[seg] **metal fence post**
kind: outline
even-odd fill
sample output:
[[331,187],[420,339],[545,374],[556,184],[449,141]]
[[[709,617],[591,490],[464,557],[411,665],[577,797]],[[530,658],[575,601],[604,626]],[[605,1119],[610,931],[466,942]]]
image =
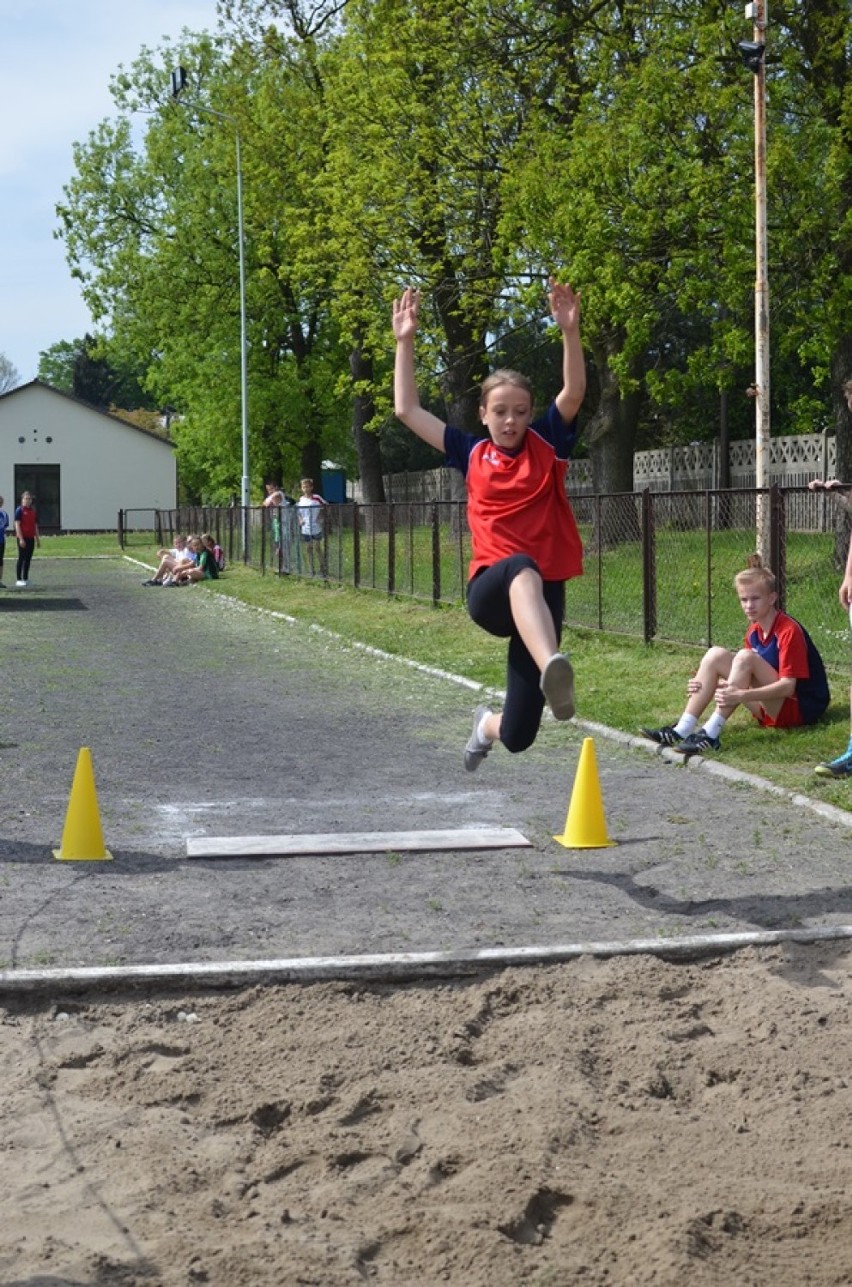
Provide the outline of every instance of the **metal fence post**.
[[389,595],[395,594],[395,560],[396,554],[395,549],[396,545],[395,534],[395,504],[391,503],[388,507],[388,558],[387,581],[387,591]]
[[358,588],[360,584],[360,527],[359,506],[357,502],[353,502],[353,584],[354,588]]
[[785,601],[786,579],[786,548],[785,499],[780,486],[776,483],[770,487],[770,564],[776,580],[777,603],[782,609]]
[[118,542],[121,549],[125,548],[124,514],[123,510],[119,509],[117,519],[117,528]]
[[707,640],[708,648],[712,643],[712,548],[713,510],[712,505],[713,495],[709,489],[705,493],[705,525],[706,547],[706,576]]
[[596,585],[597,597],[597,609],[598,629],[603,631],[603,561],[600,534],[602,530],[602,499],[600,493],[594,495],[594,526],[593,531],[598,534],[597,551],[597,581]]
[[642,554],[643,576],[643,621],[644,643],[650,643],[656,634],[657,622],[656,599],[656,569],[655,565],[656,547],[654,527],[654,509],[650,490],[646,488],[642,493]]
[[268,511],[261,507],[260,514],[261,524],[260,543],[261,547],[260,552],[261,569],[261,574],[265,576],[266,570],[267,542],[268,528]]

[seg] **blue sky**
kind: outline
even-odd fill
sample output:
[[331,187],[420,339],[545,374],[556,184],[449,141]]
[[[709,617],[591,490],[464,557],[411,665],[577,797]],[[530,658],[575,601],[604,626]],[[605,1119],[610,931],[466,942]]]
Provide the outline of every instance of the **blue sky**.
[[73,173],[72,144],[84,140],[103,118],[115,115],[108,87],[110,79],[121,65],[130,66],[144,45],[155,49],[168,40],[176,41],[185,27],[193,32],[216,30],[216,0],[0,0],[3,67],[0,84],[0,352],[14,364],[23,382],[36,377],[39,352],[62,340],[71,340],[92,329],[91,319],[65,261],[63,243],[54,239],[56,205]]

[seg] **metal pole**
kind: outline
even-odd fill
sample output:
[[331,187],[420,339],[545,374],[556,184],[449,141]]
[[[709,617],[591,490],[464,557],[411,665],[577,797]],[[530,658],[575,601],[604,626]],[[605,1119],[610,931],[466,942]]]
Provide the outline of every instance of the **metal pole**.
[[242,445],[241,501],[243,512],[243,557],[245,561],[248,551],[248,530],[250,495],[249,479],[248,424],[247,332],[246,301],[245,256],[241,156],[241,143],[239,131],[235,125],[236,149],[238,233],[239,243],[240,322],[241,334],[241,423]]
[[[756,269],[755,288],[756,478],[757,489],[766,489],[769,485],[770,435],[770,363],[766,167],[766,60],[764,53],[754,74],[755,232]],[[769,562],[770,528],[770,507],[766,496],[758,495],[757,521],[757,548],[765,564]],[[754,41],[766,46],[767,0],[754,0]]]

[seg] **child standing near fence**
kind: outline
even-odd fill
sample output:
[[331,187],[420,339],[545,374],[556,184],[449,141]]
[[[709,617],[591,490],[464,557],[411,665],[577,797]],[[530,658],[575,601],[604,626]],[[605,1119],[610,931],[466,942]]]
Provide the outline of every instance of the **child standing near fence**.
[[565,490],[567,464],[577,436],[577,414],[585,393],[586,375],[579,330],[580,298],[570,287],[550,280],[550,309],[563,341],[563,385],[543,419],[533,421],[532,387],[526,378],[514,370],[495,371],[482,385],[479,414],[488,436],[482,439],[449,425],[421,406],[416,383],[413,345],[419,322],[420,293],[408,287],[394,303],[392,323],[396,346],[394,389],[396,415],[416,435],[445,454],[446,464],[461,471],[466,481],[473,556],[470,563],[467,602],[471,619],[492,635],[508,638],[507,695],[502,713],[479,705],[464,755],[465,768],[473,772],[499,740],[509,752],[521,752],[534,743],[546,700],[555,718],[566,721],[575,714],[574,678],[570,660],[558,649],[564,618],[564,581],[582,574],[582,546]]

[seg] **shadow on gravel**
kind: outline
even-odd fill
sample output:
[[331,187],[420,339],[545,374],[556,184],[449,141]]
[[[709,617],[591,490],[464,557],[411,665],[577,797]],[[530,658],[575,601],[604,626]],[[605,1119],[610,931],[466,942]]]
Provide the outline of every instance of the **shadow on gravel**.
[[568,880],[606,885],[616,888],[644,908],[668,915],[684,917],[707,917],[715,914],[730,917],[737,921],[745,921],[766,929],[796,928],[806,921],[832,914],[849,916],[852,912],[852,887],[825,887],[800,894],[782,895],[757,893],[742,897],[680,900],[661,892],[653,885],[639,884],[628,874],[587,871],[581,872],[565,870],[557,874]]
[[47,598],[15,596],[14,598],[6,598],[0,599],[0,610],[15,612],[48,612],[71,611],[89,611],[87,606],[81,599],[53,598]]
[[76,877],[120,877],[124,875],[150,874],[172,871],[179,866],[187,866],[188,860],[182,855],[172,857],[138,851],[126,851],[107,846],[113,860],[94,859],[90,861],[83,860],[55,859],[52,849],[61,847],[59,836],[55,846],[47,846],[12,840],[6,840],[0,835],[0,866],[7,864],[50,866],[71,869]]

